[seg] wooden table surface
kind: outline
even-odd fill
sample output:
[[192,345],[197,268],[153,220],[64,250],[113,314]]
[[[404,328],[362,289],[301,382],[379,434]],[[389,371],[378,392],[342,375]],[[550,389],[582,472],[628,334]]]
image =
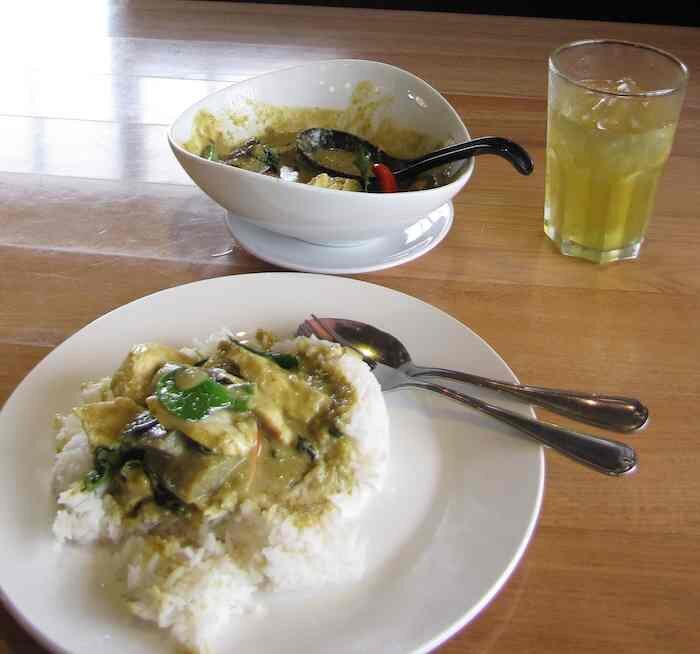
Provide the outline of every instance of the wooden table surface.
[[[643,398],[652,410],[651,427],[632,438],[641,460],[637,475],[620,479],[603,477],[548,452],[545,497],[538,528],[524,558],[503,590],[472,623],[438,649],[445,654],[534,652],[546,654],[613,651],[638,654],[700,652],[700,437],[697,414],[700,376],[700,40],[699,29],[449,14],[154,0],[43,3],[28,1],[1,4],[0,176],[0,404],[49,351],[98,315],[153,291],[204,278],[274,269],[235,246],[230,256],[211,257],[230,246],[222,210],[189,182],[167,147],[164,127],[188,104],[235,81],[303,62],[336,58],[376,59],[403,67],[433,84],[454,105],[473,135],[499,134],[520,141],[535,157],[535,173],[529,178],[518,177],[499,158],[480,158],[472,181],[456,200],[456,222],[442,245],[414,262],[359,278],[414,295],[452,314],[486,339],[525,381],[625,393]],[[651,43],[674,52],[690,66],[691,79],[674,149],[661,183],[655,215],[640,260],[602,267],[560,256],[542,232],[547,54],[560,43],[591,37],[614,37]],[[0,654],[45,652],[0,608]]]

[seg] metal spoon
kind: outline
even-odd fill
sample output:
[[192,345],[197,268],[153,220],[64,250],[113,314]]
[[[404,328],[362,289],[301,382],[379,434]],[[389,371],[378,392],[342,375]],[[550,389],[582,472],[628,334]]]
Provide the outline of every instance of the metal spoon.
[[[599,427],[625,432],[638,430],[646,425],[649,414],[648,409],[639,400],[632,398],[554,389],[510,383],[491,379],[468,373],[439,368],[423,367],[414,364],[405,346],[394,336],[368,324],[348,319],[324,318],[321,326],[333,331],[339,343],[355,348],[366,358],[380,362],[397,370],[411,378],[442,377],[502,392],[535,405],[543,407],[562,415]],[[313,320],[308,322],[313,330]]]
[[[618,476],[630,473],[636,469],[637,459],[635,451],[624,443],[564,428],[554,424],[537,420],[483,401],[479,399],[442,386],[411,378],[399,370],[371,358],[363,357],[365,362],[371,369],[383,392],[388,392],[413,387],[437,393],[468,406],[507,424],[543,444],[576,461],[584,464],[602,473]],[[342,338],[336,334],[330,324],[330,319],[320,319],[315,317],[301,324],[296,333],[308,336],[313,334],[331,341],[342,342]]]
[[[386,153],[367,141],[347,132],[324,128],[311,128],[298,133],[296,141],[298,151],[306,162],[323,172],[359,180],[363,179],[356,165],[349,168],[333,167],[318,158],[320,152],[338,150],[358,153],[364,148],[371,158],[372,163],[383,163],[391,170],[399,185],[430,169],[452,162],[484,154],[494,154],[502,157],[509,161],[520,174],[529,175],[533,170],[533,163],[526,150],[516,143],[507,139],[498,137],[483,137],[452,145],[411,160],[398,159]],[[370,191],[374,184],[373,176],[370,180]]]

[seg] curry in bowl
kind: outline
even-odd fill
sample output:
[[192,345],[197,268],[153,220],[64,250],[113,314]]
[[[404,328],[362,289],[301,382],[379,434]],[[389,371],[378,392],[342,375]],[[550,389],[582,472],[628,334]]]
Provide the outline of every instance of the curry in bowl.
[[[392,190],[409,191],[436,188],[452,182],[463,166],[443,166],[426,172],[389,189],[382,178],[390,179],[391,172],[373,158],[373,153],[365,148],[351,150],[331,147],[317,149],[314,154],[315,164],[299,150],[298,143],[300,134],[312,128],[325,128],[342,130],[366,139],[397,158],[414,158],[446,144],[415,130],[400,126],[386,116],[379,122],[374,116],[387,100],[377,100],[375,87],[370,82],[362,82],[356,86],[349,106],[343,110],[314,107],[289,107],[253,103],[256,128],[253,135],[241,140],[231,136],[223,125],[228,122],[240,127],[250,122],[250,114],[230,112],[224,117],[218,117],[203,109],[195,115],[191,138],[181,145],[188,151],[205,159],[244,170],[278,178],[284,181],[343,191],[364,192]],[[344,173],[328,174],[323,167]],[[374,176],[380,184],[372,184]]]

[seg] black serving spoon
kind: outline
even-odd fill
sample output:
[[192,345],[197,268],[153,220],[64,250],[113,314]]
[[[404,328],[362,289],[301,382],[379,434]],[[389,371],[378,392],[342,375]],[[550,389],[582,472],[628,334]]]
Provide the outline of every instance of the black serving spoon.
[[[355,170],[333,166],[324,155],[337,151],[345,151],[357,154],[362,153],[369,157],[372,164],[384,164],[391,172],[399,185],[406,182],[421,173],[441,165],[475,156],[486,154],[494,154],[507,159],[520,174],[529,175],[533,170],[533,164],[529,155],[523,147],[512,141],[501,137],[483,137],[446,147],[411,160],[400,159],[393,157],[367,141],[347,132],[325,128],[311,128],[298,133],[296,141],[298,150],[304,160],[312,166],[329,174],[346,177],[363,181],[363,177],[356,165],[352,166]],[[377,181],[370,172],[369,190],[376,190]]]

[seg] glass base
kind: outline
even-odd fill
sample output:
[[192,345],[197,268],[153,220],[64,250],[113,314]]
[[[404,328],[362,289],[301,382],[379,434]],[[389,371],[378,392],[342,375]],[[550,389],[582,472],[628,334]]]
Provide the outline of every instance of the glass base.
[[563,240],[551,224],[545,222],[544,227],[544,232],[557,246],[562,254],[585,259],[593,262],[602,264],[632,259],[636,259],[639,255],[643,239],[622,248],[604,251],[593,249],[570,240]]

